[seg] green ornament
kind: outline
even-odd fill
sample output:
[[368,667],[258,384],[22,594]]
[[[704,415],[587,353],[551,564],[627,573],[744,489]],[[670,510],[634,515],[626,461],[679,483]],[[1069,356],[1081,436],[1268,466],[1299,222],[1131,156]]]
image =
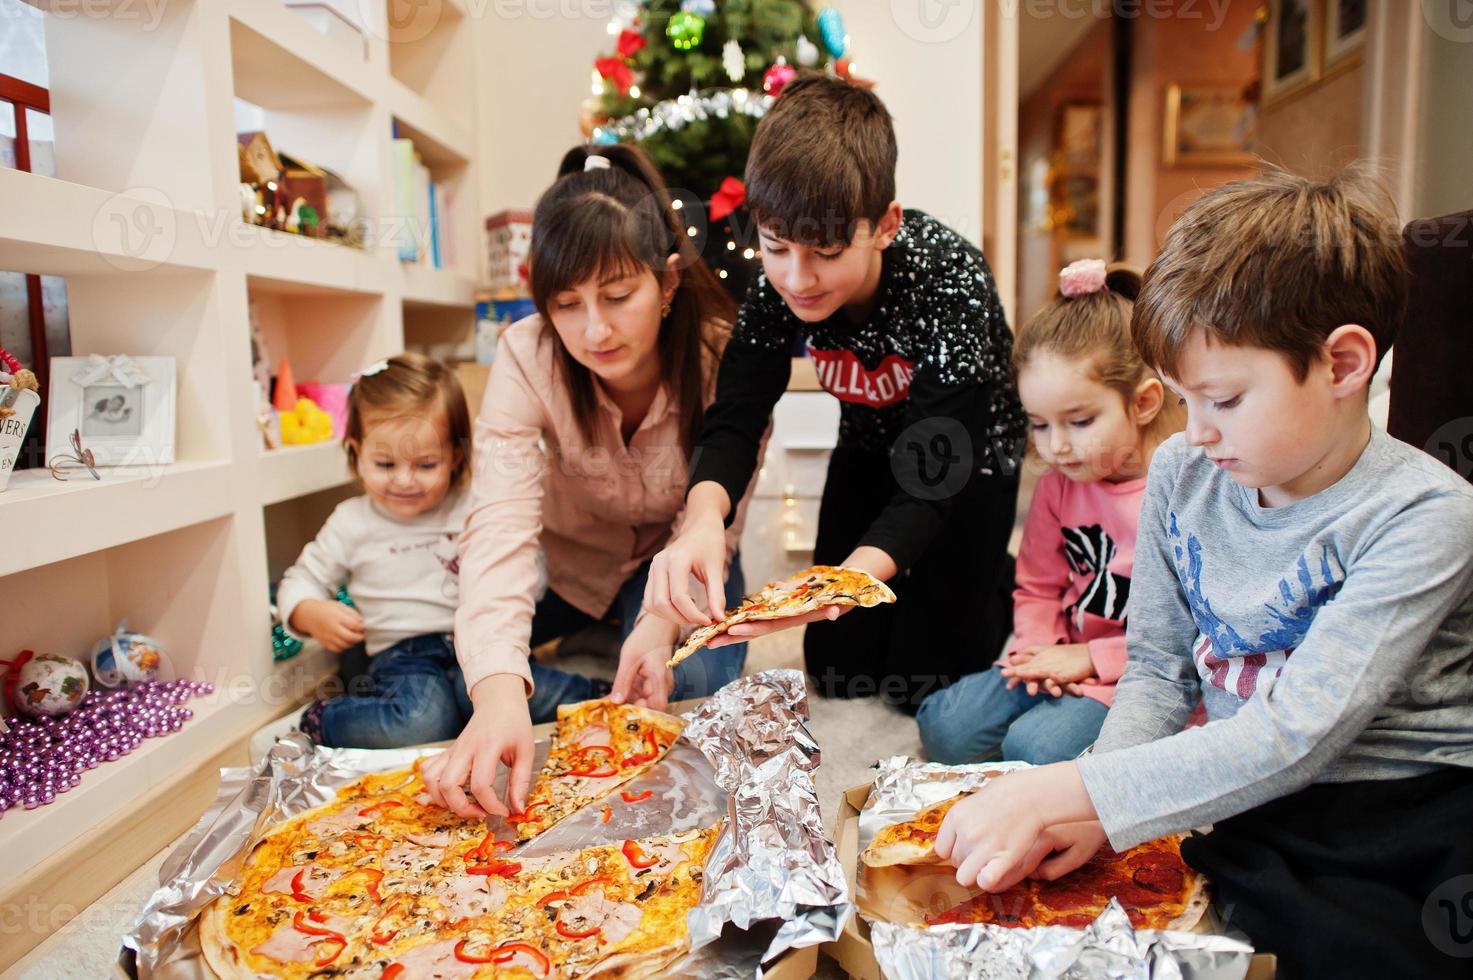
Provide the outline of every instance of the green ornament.
[[335,596],[337,601],[351,608],[356,608],[355,604],[348,592],[346,586],[340,586]]
[[699,46],[702,42],[706,21],[701,15],[686,11],[680,11],[671,16],[666,29],[666,33],[675,48],[682,51],[689,51]]
[[301,650],[303,646],[302,642],[291,636],[286,632],[283,624],[273,624],[272,633],[272,655],[274,661],[283,661],[295,657]]

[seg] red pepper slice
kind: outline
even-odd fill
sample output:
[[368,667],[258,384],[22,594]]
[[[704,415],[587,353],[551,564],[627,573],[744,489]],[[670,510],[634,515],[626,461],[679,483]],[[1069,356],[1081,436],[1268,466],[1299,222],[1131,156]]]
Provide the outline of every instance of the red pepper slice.
[[560,889],[549,892],[540,898],[535,904],[535,908],[544,908],[553,901],[566,900],[571,897],[571,892]]
[[304,889],[303,877],[306,873],[308,869],[304,868],[296,873],[293,877],[291,881],[292,892],[291,897],[299,902],[309,903],[313,900],[311,896],[306,893]]
[[378,890],[378,886],[381,882],[384,876],[382,870],[372,869],[364,869],[363,873],[370,875],[371,879],[367,887],[368,891],[370,895],[376,903],[381,904],[383,900]]
[[400,908],[401,903],[396,902],[386,910],[382,914],[371,929],[369,938],[372,943],[379,945],[383,945],[393,940],[398,933],[397,929],[387,933],[381,932],[381,927],[387,918]]
[[626,757],[623,763],[625,767],[642,764],[653,760],[660,755],[662,748],[652,731],[646,731],[644,735],[645,744],[649,748],[647,752],[633,754]]
[[[604,777],[617,775],[618,767],[613,763],[614,751],[611,746],[603,745],[592,745],[583,747],[577,751],[577,763],[568,770],[568,775],[581,776],[591,776]],[[605,760],[597,764],[589,762],[586,757],[593,753],[601,753],[607,756]]]
[[551,966],[550,961],[542,951],[535,947],[523,942],[506,943],[491,952],[491,961],[499,964],[509,962],[517,952],[522,952],[532,957],[540,966],[544,978],[550,973]]
[[326,916],[318,912],[308,912],[300,909],[293,918],[293,927],[307,935],[343,940],[344,938],[341,934],[333,930],[309,924],[303,921],[304,915],[313,920],[320,923],[326,921]]
[[387,850],[390,845],[390,840],[382,835],[371,833],[356,833],[352,836],[354,841],[361,849],[383,851]]
[[340,936],[332,936],[324,939],[316,945],[331,945],[333,948],[330,955],[325,953],[318,955],[313,962],[315,967],[322,967],[331,963],[343,952],[347,945],[346,939]]
[[584,891],[596,885],[612,885],[612,880],[605,876],[596,876],[580,883],[571,889],[571,895],[582,895]]
[[622,852],[632,867],[636,869],[643,869],[651,867],[658,863],[658,857],[646,857],[637,841],[627,839],[622,846]]
[[612,763],[605,763],[603,769],[589,768],[585,768],[569,769],[568,775],[581,777],[604,778],[611,777],[617,775],[618,771]]
[[610,821],[612,813],[612,807],[608,805],[604,805],[602,812],[601,823],[606,824]]
[[521,812],[508,815],[505,819],[507,823],[518,824],[530,822],[536,818],[530,816],[533,810],[548,805],[544,802],[539,801],[530,804]]
[[464,953],[464,947],[471,941],[467,939],[463,939],[456,943],[453,953],[456,959],[466,963],[477,964],[482,964],[492,962],[492,956],[496,950],[489,951],[483,956],[477,956]]
[[397,980],[404,973],[406,968],[401,963],[393,963],[386,967],[381,975],[380,980]]
[[474,875],[485,875],[511,877],[521,872],[523,866],[519,863],[492,858],[483,864],[476,864],[467,866],[466,873]]
[[498,841],[494,839],[495,831],[493,830],[487,833],[479,845],[465,854],[465,860],[469,863],[484,860],[487,856],[488,849],[492,855],[513,849],[516,845],[510,841]]
[[601,931],[601,927],[596,925],[585,931],[575,931],[570,929],[563,924],[559,919],[555,924],[555,929],[558,933],[566,938],[573,939],[579,939],[588,938],[597,934]]
[[386,800],[359,810],[359,816],[372,816],[383,810],[404,805],[402,801],[394,800]]
[[652,795],[652,790],[647,789],[637,794],[626,790],[620,794],[624,802],[632,804],[650,799]]

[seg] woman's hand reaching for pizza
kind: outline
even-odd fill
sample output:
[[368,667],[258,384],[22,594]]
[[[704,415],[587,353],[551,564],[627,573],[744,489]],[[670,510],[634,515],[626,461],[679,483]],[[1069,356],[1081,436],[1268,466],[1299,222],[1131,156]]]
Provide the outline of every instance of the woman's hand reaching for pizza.
[[1098,820],[1077,769],[1071,762],[1018,770],[990,780],[983,788],[950,809],[938,832],[935,846],[936,854],[957,868],[956,881],[966,887],[974,885],[992,893],[1004,891],[1041,867],[1044,861],[1061,848],[1071,861],[1084,845],[1077,830],[1064,835],[1062,825]]
[[1028,694],[1033,697],[1041,691],[1054,697],[1060,697],[1067,693],[1080,695],[1082,686],[1099,683],[1087,643],[1046,646],[1029,646],[1013,651],[1001,669],[1002,675],[1007,678],[1007,689],[1011,690],[1021,684],[1025,685]]
[[[505,816],[524,809],[533,758],[533,740],[525,683],[518,674],[493,674],[477,682],[470,695],[475,708],[470,720],[451,748],[427,760],[420,769],[430,800],[466,818],[475,819],[491,815]],[[505,803],[495,794],[494,784],[498,769],[503,764],[508,770]]]
[[[710,641],[706,646],[714,648],[745,641],[777,631],[822,620],[833,621],[856,607],[829,605],[804,614],[771,620],[750,621],[738,624]],[[861,546],[852,551],[842,563],[843,567],[863,570],[882,582],[895,578],[898,570],[892,558],[884,550],[871,546]]]
[[667,665],[679,634],[679,628],[654,615],[642,615],[622,645],[619,664],[610,697],[615,704],[629,703],[662,711],[667,708],[674,683],[673,671]]
[[[724,520],[715,510],[698,510],[692,505],[687,508],[686,517],[679,535],[651,560],[643,605],[646,610],[672,624],[708,625],[718,621],[725,613],[724,584],[727,556]],[[690,593],[692,576],[704,587],[708,613],[702,612]]]

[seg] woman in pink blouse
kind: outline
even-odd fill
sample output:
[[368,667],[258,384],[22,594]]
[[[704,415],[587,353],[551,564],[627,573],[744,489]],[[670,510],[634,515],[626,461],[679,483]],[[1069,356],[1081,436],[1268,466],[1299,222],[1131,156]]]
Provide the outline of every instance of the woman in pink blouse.
[[[655,168],[638,148],[576,148],[564,156],[556,183],[541,196],[534,214],[529,277],[538,314],[512,325],[502,336],[474,433],[473,497],[459,552],[461,598],[455,621],[455,648],[474,711],[454,746],[422,767],[431,798],[468,817],[523,807],[532,759],[531,724],[555,718],[556,706],[610,693],[608,684],[530,662],[529,649],[602,618],[618,617],[624,636],[612,697],[662,709],[668,701],[705,695],[741,674],[746,649],[707,650],[671,671],[664,665],[677,641],[677,626],[640,613],[649,559],[665,545],[682,516],[690,451],[714,393],[715,370],[732,321],[732,304],[695,250]],[[727,602],[734,604],[743,589],[736,549],[742,523],[739,515],[728,532]],[[491,788],[499,765],[510,769],[506,802]]]

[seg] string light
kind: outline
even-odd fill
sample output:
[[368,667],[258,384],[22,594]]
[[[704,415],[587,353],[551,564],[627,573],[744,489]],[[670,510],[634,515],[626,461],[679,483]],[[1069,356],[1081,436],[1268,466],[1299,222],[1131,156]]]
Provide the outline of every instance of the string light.
[[727,241],[727,247],[728,251],[735,251],[737,247],[735,241]]
[[679,210],[683,208],[683,200],[677,198],[673,200],[671,205],[674,210]]
[[687,230],[688,236],[693,238],[697,236],[698,231],[695,226],[690,226]]
[[637,85],[632,85],[629,90],[629,96],[636,99],[641,97],[641,88]]
[[774,103],[773,97],[765,94],[755,95],[745,89],[716,89],[682,95],[673,100],[665,100],[617,120],[606,123],[594,129],[592,141],[639,142],[665,129],[677,131],[690,123],[715,117],[723,120],[734,114],[760,119]]
[[726,269],[719,269],[718,274],[720,278],[724,279],[728,278],[728,273]]
[[749,260],[755,257],[755,251],[750,247],[743,250],[743,257]]

